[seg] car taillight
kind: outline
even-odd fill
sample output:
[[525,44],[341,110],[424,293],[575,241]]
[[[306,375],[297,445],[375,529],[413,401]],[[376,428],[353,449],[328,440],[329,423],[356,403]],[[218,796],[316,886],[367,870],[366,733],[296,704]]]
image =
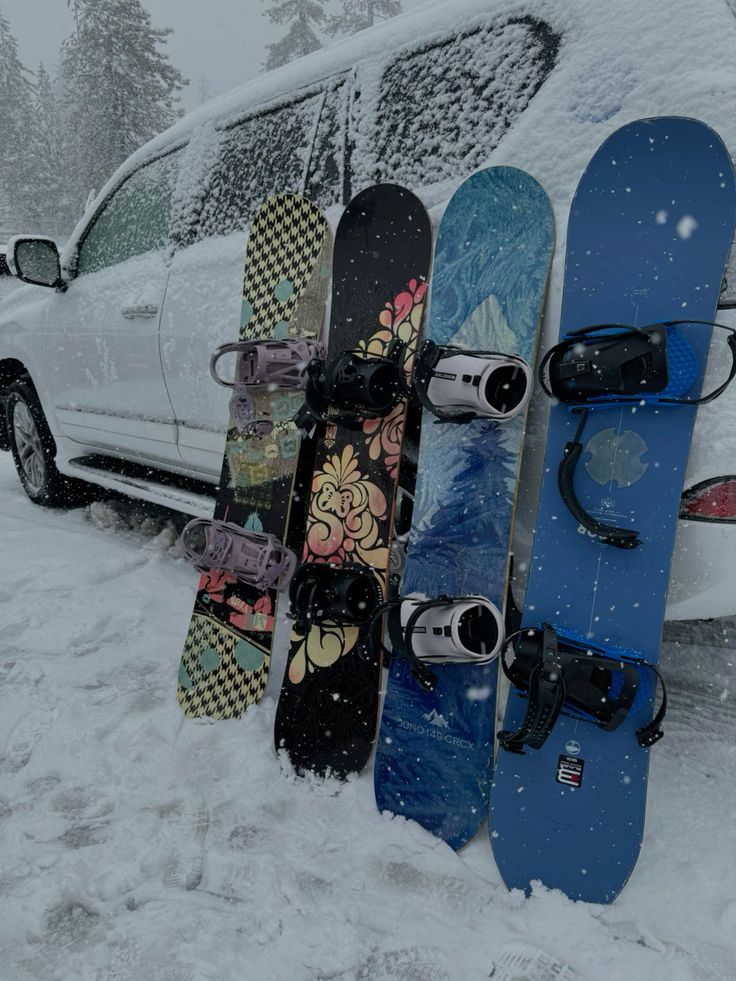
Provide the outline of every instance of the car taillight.
[[681,502],[680,517],[714,521],[736,521],[736,477],[730,476],[704,482],[695,486],[684,493]]

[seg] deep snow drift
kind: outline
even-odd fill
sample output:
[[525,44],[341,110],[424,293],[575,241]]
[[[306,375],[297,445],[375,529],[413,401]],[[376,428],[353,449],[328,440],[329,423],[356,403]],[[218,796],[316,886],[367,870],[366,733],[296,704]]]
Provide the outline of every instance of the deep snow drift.
[[176,702],[175,678],[198,575],[178,557],[177,532],[182,517],[139,505],[101,504],[66,514],[41,510],[25,499],[7,453],[0,456],[0,840],[0,978],[4,981],[306,981],[331,980],[472,981],[489,977],[495,960],[509,942],[526,940],[567,961],[589,981],[731,979],[736,976],[736,898],[733,885],[736,848],[736,761],[734,709],[736,622],[670,627],[662,662],[673,691],[665,738],[653,751],[646,836],[639,864],[621,897],[610,907],[585,906],[540,887],[531,899],[506,891],[494,867],[486,830],[460,856],[414,824],[375,812],[371,770],[348,783],[298,779],[272,751],[273,700],[269,697],[238,722],[185,721]]

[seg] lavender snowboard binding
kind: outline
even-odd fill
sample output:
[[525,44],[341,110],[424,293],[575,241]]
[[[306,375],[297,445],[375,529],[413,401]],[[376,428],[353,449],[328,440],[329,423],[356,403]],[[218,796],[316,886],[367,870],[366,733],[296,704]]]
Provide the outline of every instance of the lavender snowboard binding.
[[[233,425],[243,431],[251,431],[258,436],[265,436],[271,433],[273,426],[270,420],[256,418],[255,404],[251,393],[255,390],[303,390],[307,383],[307,369],[312,360],[324,358],[325,348],[320,342],[307,338],[293,338],[280,340],[247,340],[223,344],[216,349],[211,358],[210,365],[211,376],[218,384],[232,389],[229,411]],[[236,375],[232,382],[226,380],[218,373],[218,361],[227,354],[240,355],[237,362]]]
[[214,569],[231,573],[237,578],[261,590],[272,588],[280,591],[287,588],[296,567],[296,555],[273,535],[244,529],[238,525],[212,519],[196,518],[187,524],[182,533],[182,542],[186,558],[201,572],[208,572]]

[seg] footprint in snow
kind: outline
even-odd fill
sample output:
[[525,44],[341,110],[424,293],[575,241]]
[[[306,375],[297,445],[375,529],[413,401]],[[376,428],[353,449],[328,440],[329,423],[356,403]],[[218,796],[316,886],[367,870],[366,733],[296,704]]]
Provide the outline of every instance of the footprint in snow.
[[178,963],[175,952],[168,950],[162,951],[159,945],[152,945],[147,948],[126,937],[120,936],[112,939],[108,946],[109,954],[109,963],[99,974],[95,974],[95,981],[139,981],[143,979],[154,978],[158,981],[194,981],[194,976],[189,970]]
[[99,913],[89,909],[79,902],[68,901],[48,910],[46,917],[47,936],[54,942],[66,946],[76,946],[82,943],[101,917]]
[[29,763],[36,745],[46,731],[51,728],[58,713],[55,708],[49,711],[38,710],[22,718],[11,730],[0,753],[0,772],[13,774],[19,772]]
[[490,972],[487,976],[495,981],[517,981],[522,978],[526,981],[585,981],[585,979],[568,964],[547,951],[525,942],[519,941],[505,945],[494,960]]
[[183,836],[184,840],[178,842],[175,852],[164,862],[163,873],[163,883],[167,888],[180,889],[189,891],[197,889],[201,883],[203,875],[205,843],[210,823],[210,812],[203,806],[196,811],[188,835]]
[[30,796],[34,799],[45,795],[58,786],[60,782],[60,777],[55,774],[48,774],[31,779],[27,782],[26,788]]
[[63,788],[54,798],[51,803],[53,810],[67,817],[75,819],[84,818],[88,820],[105,817],[111,814],[114,809],[114,804],[108,797],[82,785]]
[[399,890],[427,896],[442,895],[448,907],[462,912],[471,909],[477,909],[482,898],[474,894],[475,890],[469,887],[467,882],[457,877],[440,872],[431,873],[419,868],[407,861],[382,861],[377,864],[376,873],[380,881],[389,886]]
[[103,843],[106,839],[101,827],[93,825],[80,825],[71,827],[58,838],[58,841],[67,848],[74,850],[83,848]]
[[310,981],[450,981],[450,975],[443,966],[445,956],[439,949],[425,947],[400,949],[387,951],[375,951],[359,964],[352,967],[334,972],[316,974]]

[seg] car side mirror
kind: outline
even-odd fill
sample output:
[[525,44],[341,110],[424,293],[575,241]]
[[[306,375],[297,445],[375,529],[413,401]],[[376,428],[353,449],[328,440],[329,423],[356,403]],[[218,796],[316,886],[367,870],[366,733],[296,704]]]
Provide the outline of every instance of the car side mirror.
[[53,240],[44,237],[16,236],[8,242],[7,253],[11,269],[16,277],[26,283],[58,289],[63,289],[66,285],[62,277],[59,254],[57,247]]

